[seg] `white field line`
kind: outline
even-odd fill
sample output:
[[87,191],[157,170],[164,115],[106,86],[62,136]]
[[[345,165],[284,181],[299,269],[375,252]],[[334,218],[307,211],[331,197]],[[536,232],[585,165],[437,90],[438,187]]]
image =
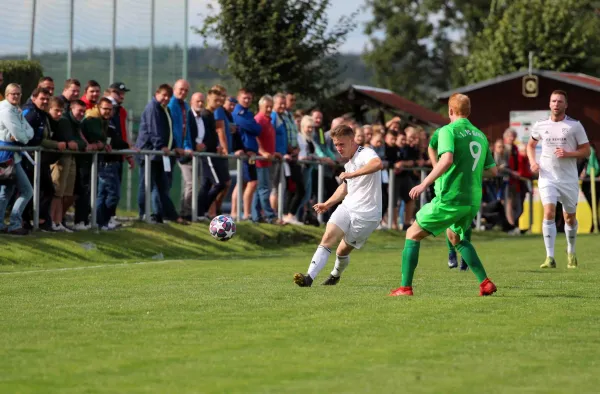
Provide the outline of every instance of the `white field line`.
[[119,267],[140,265],[153,264],[163,264],[175,262],[184,262],[189,260],[181,259],[172,259],[170,260],[162,260],[141,262],[127,263],[107,264],[91,266],[73,267],[58,268],[41,270],[18,271],[10,272],[0,272],[0,275],[13,275],[20,274],[41,273],[52,272],[69,271],[82,270],[93,269],[106,268]]

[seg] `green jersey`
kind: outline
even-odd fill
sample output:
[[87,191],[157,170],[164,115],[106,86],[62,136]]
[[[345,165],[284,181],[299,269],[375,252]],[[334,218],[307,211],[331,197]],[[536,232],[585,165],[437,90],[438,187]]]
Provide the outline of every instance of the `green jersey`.
[[[438,144],[439,132],[441,129],[439,128],[434,132],[430,139],[429,146],[430,147],[436,151],[438,150]],[[439,196],[440,194],[441,178],[437,178],[434,184],[434,192],[435,196]]]
[[482,191],[482,180],[484,170],[491,168],[496,165],[489,147],[487,137],[466,118],[461,118],[439,129],[438,142],[438,157],[448,152],[453,153],[453,163],[450,167],[440,178],[439,190],[440,192],[438,196],[441,202],[450,205],[477,206],[481,205]]

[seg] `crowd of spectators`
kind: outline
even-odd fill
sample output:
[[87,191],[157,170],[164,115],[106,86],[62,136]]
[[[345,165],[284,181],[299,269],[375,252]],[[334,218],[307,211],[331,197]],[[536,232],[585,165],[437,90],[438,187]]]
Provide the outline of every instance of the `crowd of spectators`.
[[[356,144],[373,148],[385,163],[382,175],[383,211],[381,226],[399,230],[411,225],[420,202],[409,199],[409,191],[421,181],[421,169],[432,166],[427,151],[430,135],[422,127],[408,124],[397,116],[384,124],[360,124],[348,116],[333,118],[329,125],[323,122],[328,116],[317,109],[307,112],[296,108],[296,95],[290,92],[256,97],[245,88],[230,96],[223,86],[215,85],[206,92],[191,92],[189,83],[184,80],[159,86],[143,111],[135,140],[128,141],[127,112],[123,105],[128,88],[121,82],[112,83],[103,93],[97,81],[89,80],[84,87],[77,79],[67,79],[60,95],[54,95],[54,79],[44,76],[23,106],[20,85],[7,84],[4,100],[0,102],[0,145],[40,146],[52,150],[41,154],[39,225],[43,231],[70,232],[90,229],[91,156],[76,152],[110,152],[114,150],[150,150],[160,152],[150,158],[150,178],[146,179],[144,156],[123,154],[99,154],[98,171],[96,222],[101,230],[112,230],[122,226],[116,217],[125,165],[139,170],[138,206],[140,219],[145,220],[145,182],[151,182],[151,223],[170,221],[186,226],[192,219],[192,199],[197,197],[198,221],[206,221],[220,213],[226,197],[232,191],[231,214],[234,220],[296,225],[319,224],[311,206],[316,202],[318,193],[317,163],[324,164],[323,199],[329,198],[339,185],[343,162],[333,145],[328,131],[342,123],[354,128]],[[493,155],[504,177],[485,182],[483,216],[486,227],[498,225],[505,231],[516,234],[528,184],[524,180],[531,177],[523,144],[515,144],[516,133],[509,128],[493,145]],[[18,235],[29,234],[33,221],[32,189],[34,166],[31,155],[0,150],[0,169],[8,169],[12,175],[0,179],[0,211],[5,212],[10,206],[9,225],[0,222],[0,231]],[[244,157],[242,184],[236,184],[231,191],[230,161],[231,157]],[[213,154],[199,159],[199,193],[195,197],[192,191],[193,173],[191,152],[207,152]],[[174,171],[181,171],[183,187],[178,208],[170,196]],[[241,217],[237,217],[238,189],[242,187]],[[390,176],[394,177],[393,199],[389,192]],[[67,223],[67,212],[73,208],[73,222]],[[278,217],[279,201],[284,203],[282,218]],[[432,199],[434,191],[432,187],[425,199]],[[393,216],[387,217],[389,204]],[[251,110],[256,100],[257,113]],[[279,200],[280,189],[286,194]]]

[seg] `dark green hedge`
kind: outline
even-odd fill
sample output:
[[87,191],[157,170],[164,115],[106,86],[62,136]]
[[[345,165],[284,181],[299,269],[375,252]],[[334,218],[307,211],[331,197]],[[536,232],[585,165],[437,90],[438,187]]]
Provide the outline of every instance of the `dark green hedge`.
[[0,60],[0,71],[3,72],[4,83],[0,88],[2,95],[4,95],[5,88],[10,83],[19,83],[22,87],[22,105],[29,98],[32,92],[37,86],[39,80],[43,75],[43,70],[41,65],[38,61],[18,60]]

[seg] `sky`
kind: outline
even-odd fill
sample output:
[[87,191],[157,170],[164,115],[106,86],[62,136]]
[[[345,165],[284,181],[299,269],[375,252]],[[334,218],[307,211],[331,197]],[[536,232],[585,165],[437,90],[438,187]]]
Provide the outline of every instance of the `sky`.
[[[94,47],[110,48],[112,28],[112,0],[74,0],[74,49],[84,49]],[[70,0],[37,0],[34,43],[34,53],[49,51],[64,51],[68,49]],[[12,54],[27,53],[29,46],[32,11],[34,0],[1,0],[3,10],[0,14],[0,25],[4,27],[0,43],[0,56]],[[151,0],[117,0],[117,47],[146,46],[150,43],[150,8]],[[155,0],[155,45],[183,43],[184,30],[182,25],[184,14],[184,0]],[[328,19],[333,26],[342,15],[348,15],[356,10],[361,10],[357,18],[359,25],[348,37],[347,41],[341,50],[348,53],[361,53],[367,44],[368,38],[363,34],[364,24],[369,18],[369,12],[362,10],[365,0],[331,0],[332,4],[328,12]],[[207,4],[216,4],[217,0],[189,0],[189,26],[201,26],[204,16],[208,13]],[[189,33],[189,46],[202,45],[202,40],[198,35]]]

